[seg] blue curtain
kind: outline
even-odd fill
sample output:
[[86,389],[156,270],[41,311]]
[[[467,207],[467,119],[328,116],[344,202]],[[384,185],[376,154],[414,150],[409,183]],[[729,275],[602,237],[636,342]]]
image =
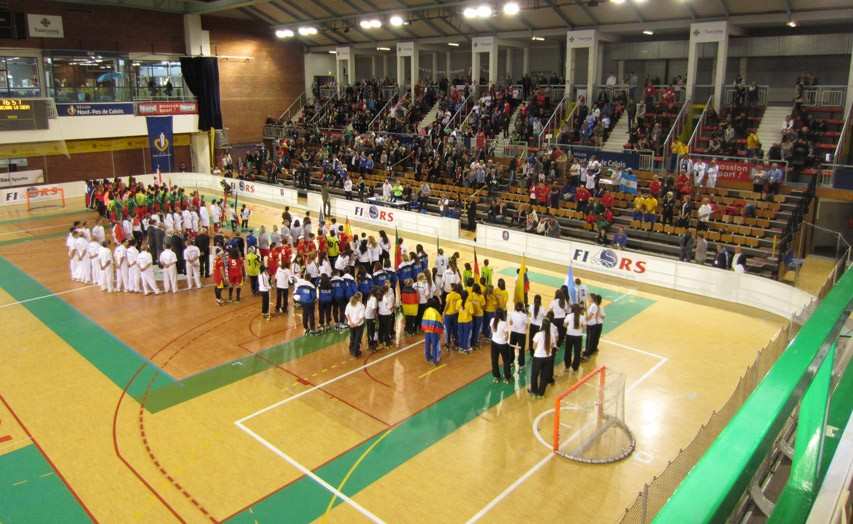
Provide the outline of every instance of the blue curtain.
[[199,116],[199,129],[206,131],[210,129],[222,129],[222,120],[220,102],[218,62],[216,57],[181,57],[181,69],[184,80],[191,91],[197,97]]

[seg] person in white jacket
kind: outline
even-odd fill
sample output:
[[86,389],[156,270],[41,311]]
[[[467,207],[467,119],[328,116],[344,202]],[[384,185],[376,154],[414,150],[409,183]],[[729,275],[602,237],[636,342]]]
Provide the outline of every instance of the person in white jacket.
[[183,255],[185,262],[186,271],[187,289],[192,289],[194,283],[196,288],[201,289],[200,274],[200,261],[201,253],[199,247],[192,243],[190,243],[184,248]]
[[126,258],[128,269],[128,279],[127,283],[129,292],[136,293],[141,292],[141,284],[140,280],[141,276],[137,261],[139,255],[139,251],[135,244],[130,244],[126,252]]
[[126,237],[121,243],[117,245],[113,252],[113,258],[116,275],[116,291],[120,291],[129,292],[129,275],[127,257],[127,249],[128,241]]
[[153,258],[147,246],[144,245],[137,258],[137,263],[141,278],[142,288],[145,296],[152,292],[156,295],[160,294],[154,275],[153,262]]
[[114,275],[113,254],[108,243],[104,241],[98,251],[97,260],[99,268],[99,283],[101,290],[111,293],[114,291]]
[[159,260],[161,268],[163,271],[164,293],[170,291],[173,293],[177,293],[177,256],[172,250],[170,246],[166,245],[165,249],[160,253]]
[[288,313],[288,296],[290,284],[293,275],[289,267],[283,264],[278,267],[275,275],[276,299],[276,304],[275,309],[277,313]]

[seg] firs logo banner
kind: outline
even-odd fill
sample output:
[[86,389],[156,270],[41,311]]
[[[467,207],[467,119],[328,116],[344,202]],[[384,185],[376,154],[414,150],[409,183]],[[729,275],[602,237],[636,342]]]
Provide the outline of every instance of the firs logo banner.
[[393,223],[395,219],[394,212],[385,210],[376,206],[371,205],[367,207],[363,206],[356,206],[354,210],[354,215],[358,217],[365,218],[386,223]]
[[596,251],[578,248],[574,250],[573,257],[574,262],[599,265],[611,269],[632,273],[641,274],[646,271],[646,261],[640,259],[624,256],[619,256],[615,251],[608,249],[603,249]]

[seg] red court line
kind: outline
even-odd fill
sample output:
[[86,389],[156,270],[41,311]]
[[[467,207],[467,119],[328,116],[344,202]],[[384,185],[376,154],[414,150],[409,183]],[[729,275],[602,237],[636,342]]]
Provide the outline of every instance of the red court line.
[[1,393],[0,400],[12,415],[31,441],[36,447],[57,475],[80,505],[89,518],[94,522],[98,522],[97,518],[92,513],[61,472],[32,434]]
[[[286,368],[281,365],[267,359],[262,354],[250,351],[243,347],[244,350],[279,369],[291,375],[304,385],[312,387],[317,387],[311,381]],[[323,392],[350,407],[381,423],[387,427],[391,427],[391,424],[377,417],[371,413],[334,394],[323,388],[318,388],[318,390]]]
[[[368,377],[379,384],[389,388],[391,388],[390,384],[385,383],[385,382],[380,380],[374,376],[369,370],[371,368],[365,367],[363,370]],[[367,364],[372,356],[377,354],[380,352],[376,351],[377,352],[370,352],[365,360],[365,364]]]
[[4,436],[0,436],[0,443],[6,442],[11,440],[14,438],[10,435],[2,435]]
[[[464,383],[453,389],[429,403],[409,414],[408,416],[393,424],[388,429],[395,427],[405,422],[419,413],[429,408],[477,380],[492,373],[490,371],[476,377],[472,382]],[[221,523],[230,519],[272,496],[304,477],[304,475],[299,475],[276,489],[222,519]],[[349,448],[338,453],[314,467],[311,471],[316,472],[323,467],[347,453],[369,441],[387,430],[383,429],[367,437]]]

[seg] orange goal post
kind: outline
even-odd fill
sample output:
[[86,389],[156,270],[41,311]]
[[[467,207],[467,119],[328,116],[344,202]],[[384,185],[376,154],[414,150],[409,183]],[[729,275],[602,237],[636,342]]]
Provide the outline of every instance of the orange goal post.
[[29,188],[25,191],[26,208],[28,212],[36,209],[52,207],[59,207],[64,208],[66,205],[65,197],[63,188],[58,186],[51,186],[47,187]]
[[610,463],[626,459],[637,446],[633,436],[625,421],[625,375],[602,365],[585,375],[555,398],[553,411],[552,438],[552,448],[554,453],[575,461],[593,464]]

